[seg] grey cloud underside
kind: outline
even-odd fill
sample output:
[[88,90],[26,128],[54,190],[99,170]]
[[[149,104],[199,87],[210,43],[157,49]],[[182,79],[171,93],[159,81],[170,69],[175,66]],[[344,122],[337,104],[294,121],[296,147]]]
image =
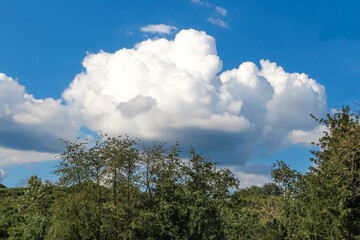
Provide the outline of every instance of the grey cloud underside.
[[[243,165],[249,160],[252,155],[255,142],[251,135],[241,135],[234,133],[225,133],[221,131],[211,130],[206,130],[194,128],[186,128],[188,129],[175,130],[171,130],[167,133],[172,137],[167,139],[169,144],[173,144],[179,140],[182,148],[182,154],[184,157],[188,156],[188,151],[190,147],[194,147],[196,152],[200,153],[208,157],[213,161],[216,161],[222,164],[234,164]],[[145,141],[150,144],[151,140]]]
[[63,151],[63,147],[59,140],[59,136],[53,135],[46,131],[42,131],[31,126],[26,126],[19,124],[14,123],[12,119],[6,118],[0,118],[0,146],[13,149],[22,150],[28,150],[40,152],[59,153]]
[[126,117],[130,118],[150,110],[151,109],[156,106],[157,102],[154,98],[147,96],[140,96],[140,95],[133,98],[126,102],[122,102],[118,104],[117,109]]

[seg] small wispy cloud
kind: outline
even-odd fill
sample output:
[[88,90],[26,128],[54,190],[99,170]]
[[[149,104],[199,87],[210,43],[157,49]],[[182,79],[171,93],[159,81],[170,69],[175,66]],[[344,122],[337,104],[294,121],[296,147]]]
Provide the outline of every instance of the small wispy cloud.
[[218,6],[217,5],[215,11],[223,16],[226,16],[227,14],[227,10],[224,8],[222,8]]
[[[212,4],[205,1],[199,0],[189,0],[193,3],[199,6],[205,7],[212,10],[212,14],[214,17],[214,13],[218,16],[220,15],[224,17],[228,16],[227,15],[227,11],[226,9],[219,6],[216,6]],[[227,22],[219,18],[217,18],[209,17],[206,21],[218,26],[225,28],[230,28]]]
[[213,6],[212,4],[205,1],[197,0],[190,0],[191,2],[197,5],[202,6],[209,8],[213,7]]
[[227,23],[223,20],[222,19],[209,17],[209,18],[206,20],[212,24],[217,25],[224,28],[230,28]]
[[202,1],[198,0],[191,0],[191,2],[199,5],[203,5],[204,3]]
[[142,26],[140,30],[143,32],[153,33],[153,34],[157,33],[162,34],[170,34],[174,31],[178,29],[174,26],[167,25],[163,24],[150,24],[148,25],[143,27]]

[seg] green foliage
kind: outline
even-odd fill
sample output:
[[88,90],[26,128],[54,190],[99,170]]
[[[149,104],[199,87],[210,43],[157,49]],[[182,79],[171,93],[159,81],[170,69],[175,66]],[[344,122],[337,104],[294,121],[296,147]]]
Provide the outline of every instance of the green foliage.
[[22,199],[18,208],[18,213],[21,220],[24,225],[23,239],[31,239],[40,240],[45,239],[46,232],[49,225],[49,221],[50,215],[49,209],[52,203],[52,185],[47,180],[44,185],[41,181],[41,179],[36,176],[32,176],[27,183],[27,188],[24,192],[24,195]]
[[16,222],[16,218],[14,217],[17,213],[17,207],[20,199],[24,192],[24,188],[3,188],[1,189],[0,190],[0,239],[9,239],[11,234],[12,235],[16,235],[15,233],[16,231],[17,233],[20,228],[12,225]]
[[0,211],[2,219],[1,223],[5,223],[6,231],[1,231],[1,237],[5,239],[44,239],[49,225],[49,220],[50,214],[49,209],[52,203],[52,185],[48,182],[42,183],[40,179],[36,176],[32,176],[28,181],[28,185],[27,188],[22,188],[8,189],[2,191],[1,194],[3,198],[8,204],[5,209],[5,211],[1,209],[4,205],[4,203],[0,204]]
[[110,137],[105,134],[93,141],[64,141],[67,150],[60,155],[61,160],[54,173],[59,175],[59,187],[54,194],[55,200],[51,208],[52,215],[50,228],[47,236],[51,239],[199,239],[222,239],[230,232],[225,233],[224,226],[228,225],[229,218],[226,214],[230,195],[230,189],[238,187],[238,182],[228,169],[217,169],[217,164],[202,156],[192,149],[188,162],[181,159],[178,143],[168,149],[162,144],[156,142],[151,146],[143,145],[142,150],[137,141],[126,137]]
[[310,172],[303,175],[291,169],[283,162],[278,162],[274,167],[272,174],[273,179],[282,189],[282,208],[281,215],[276,219],[276,223],[269,228],[275,234],[281,233],[281,239],[360,239],[360,125],[358,116],[351,113],[349,107],[345,107],[333,115],[328,114],[327,119],[316,120],[326,125],[328,130],[319,141],[320,150],[312,152],[315,157],[311,159],[315,165],[310,168]]

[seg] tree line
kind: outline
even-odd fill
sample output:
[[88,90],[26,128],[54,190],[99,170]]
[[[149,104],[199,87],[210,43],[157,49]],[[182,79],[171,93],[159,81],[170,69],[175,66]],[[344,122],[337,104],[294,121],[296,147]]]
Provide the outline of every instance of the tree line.
[[98,138],[90,140],[63,141],[66,150],[59,156],[60,160],[54,171],[59,180],[55,183],[47,181],[43,182],[36,176],[30,177],[26,188],[16,189],[0,189],[0,239],[167,239],[323,239],[360,239],[360,132],[359,115],[351,113],[349,107],[344,107],[339,111],[322,119],[315,119],[329,128],[319,142],[320,151],[313,151],[312,165],[306,173],[297,172],[282,161],[277,161],[273,166],[271,175],[274,182],[262,186],[239,189],[239,182],[229,169],[222,168],[216,163],[191,148],[189,158],[183,159],[178,142],[172,147],[156,142],[151,145],[146,145],[127,136],[114,137],[103,134]]

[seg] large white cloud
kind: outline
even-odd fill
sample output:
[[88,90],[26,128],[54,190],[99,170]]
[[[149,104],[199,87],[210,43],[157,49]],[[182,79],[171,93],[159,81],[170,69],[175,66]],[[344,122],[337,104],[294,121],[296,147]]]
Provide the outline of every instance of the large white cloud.
[[[239,132],[253,128],[252,124],[242,115],[232,113],[219,101],[220,93],[215,85],[220,81],[216,74],[221,70],[222,64],[216,53],[215,43],[214,39],[203,32],[189,30],[180,32],[173,41],[162,39],[145,41],[136,45],[135,49],[122,49],[113,54],[103,52],[88,55],[84,60],[83,65],[86,71],[78,75],[63,95],[69,106],[73,107],[73,112],[80,112],[83,124],[92,129],[101,129],[107,132],[122,133],[126,132],[130,134],[147,138],[168,138],[171,132],[191,128],[220,131]],[[232,108],[241,108],[241,102],[233,103]]]
[[[288,136],[298,136],[299,131],[307,132],[316,128],[316,124],[309,116],[310,112],[320,116],[326,111],[326,97],[324,87],[305,74],[288,73],[274,63],[262,60],[259,67],[251,62],[242,63],[238,68],[222,72],[222,62],[217,54],[215,39],[204,32],[189,29],[180,31],[173,40],[161,39],[147,40],[139,43],[130,49],[122,49],[114,53],[101,52],[87,55],[83,61],[84,71],[78,74],[68,88],[63,91],[62,100],[47,99],[39,100],[26,94],[24,88],[12,79],[2,75],[0,83],[0,120],[5,119],[8,125],[18,130],[25,130],[32,133],[38,131],[47,136],[70,138],[83,126],[95,131],[101,130],[111,134],[127,134],[145,139],[179,140],[187,144],[193,144],[216,159],[227,163],[244,165],[250,158],[254,149],[269,150],[277,149],[287,143],[296,143],[307,140],[303,133],[301,141]],[[36,150],[33,146],[28,146],[27,151]],[[52,152],[43,148],[43,152]]]
[[274,63],[262,60],[259,69],[254,63],[248,62],[242,63],[238,68],[222,72],[222,62],[217,54],[215,39],[204,32],[193,30],[181,30],[173,40],[161,39],[147,40],[137,44],[131,49],[122,49],[114,53],[101,52],[96,54],[88,54],[82,63],[86,71],[79,74],[64,92],[63,97],[73,113],[77,113],[77,120],[90,129],[120,134],[124,133],[150,139],[177,139],[203,144],[213,141],[218,143],[214,150],[228,149],[233,157],[242,153],[243,162],[250,156],[243,151],[250,152],[261,143],[268,149],[275,149],[289,140],[288,135],[295,130],[308,131],[317,126],[308,114],[312,113],[320,115],[326,111],[326,97],[324,87],[303,73],[288,73]]

